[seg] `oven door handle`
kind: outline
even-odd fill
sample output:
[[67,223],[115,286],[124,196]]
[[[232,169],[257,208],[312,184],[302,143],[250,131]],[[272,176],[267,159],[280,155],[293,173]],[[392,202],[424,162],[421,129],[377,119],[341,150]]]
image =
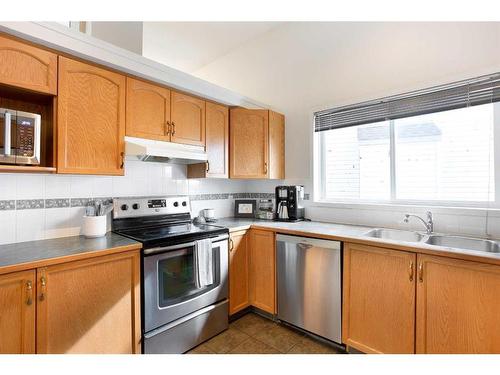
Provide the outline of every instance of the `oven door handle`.
[[144,254],[147,255],[169,251],[176,250],[188,247],[195,246],[196,242],[194,240],[193,242],[185,243],[164,247],[159,247],[147,249],[144,250]]
[[[196,245],[196,241],[191,241],[193,242],[183,243],[179,244],[165,247],[159,247],[147,249],[143,250],[144,255],[148,255],[165,252],[184,248],[194,246]],[[227,235],[222,235],[217,237],[211,238],[213,244],[221,241],[226,240],[230,237]]]

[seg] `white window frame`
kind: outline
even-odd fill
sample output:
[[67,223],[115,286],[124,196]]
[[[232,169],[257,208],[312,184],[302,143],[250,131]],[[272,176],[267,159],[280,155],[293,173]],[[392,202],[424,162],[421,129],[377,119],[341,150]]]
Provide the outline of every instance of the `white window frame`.
[[495,209],[500,211],[500,102],[495,102],[494,107],[493,141],[495,174],[494,177],[495,201],[458,201],[436,200],[410,200],[396,199],[395,195],[396,191],[395,160],[395,142],[393,121],[390,122],[390,131],[391,135],[390,144],[390,164],[391,186],[391,198],[387,200],[349,199],[325,199],[324,170],[324,144],[322,132],[314,132],[314,114],[311,128],[313,135],[313,203],[319,205],[340,207],[364,205],[365,206],[372,206],[437,207],[460,208]]

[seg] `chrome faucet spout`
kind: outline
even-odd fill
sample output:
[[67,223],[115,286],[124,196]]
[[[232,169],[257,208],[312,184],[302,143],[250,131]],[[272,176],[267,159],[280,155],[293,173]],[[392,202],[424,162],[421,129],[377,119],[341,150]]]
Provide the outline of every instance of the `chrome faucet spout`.
[[421,217],[417,215],[411,214],[405,214],[404,222],[407,223],[409,222],[409,218],[412,217],[419,219],[424,225],[426,229],[426,234],[432,234],[434,229],[434,226],[432,214],[429,210],[426,213],[427,220],[425,220]]

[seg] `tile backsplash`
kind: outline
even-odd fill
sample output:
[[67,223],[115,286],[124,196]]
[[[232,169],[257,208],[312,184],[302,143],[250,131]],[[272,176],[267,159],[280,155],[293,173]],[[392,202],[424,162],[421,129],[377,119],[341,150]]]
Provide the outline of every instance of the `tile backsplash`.
[[[186,179],[186,166],[170,164],[140,162],[135,160],[126,160],[125,176],[112,177],[106,176],[92,176],[28,174],[0,174],[0,244],[52,238],[79,235],[85,205],[91,199],[109,199],[113,197],[138,196],[190,195],[192,202],[192,216],[196,216],[202,208],[215,208],[217,217],[232,216],[234,198],[244,197],[249,185],[243,180]],[[109,217],[108,227],[111,221]]]

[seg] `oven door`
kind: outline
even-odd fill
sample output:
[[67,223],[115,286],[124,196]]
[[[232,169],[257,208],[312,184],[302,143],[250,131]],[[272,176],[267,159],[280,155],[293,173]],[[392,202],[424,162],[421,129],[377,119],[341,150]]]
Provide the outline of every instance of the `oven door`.
[[227,279],[228,275],[228,236],[223,236],[212,239],[212,258],[214,282],[210,285],[199,288],[196,282],[196,272],[194,258],[195,242],[160,248],[144,250],[144,328],[147,332],[222,300],[228,297]]

